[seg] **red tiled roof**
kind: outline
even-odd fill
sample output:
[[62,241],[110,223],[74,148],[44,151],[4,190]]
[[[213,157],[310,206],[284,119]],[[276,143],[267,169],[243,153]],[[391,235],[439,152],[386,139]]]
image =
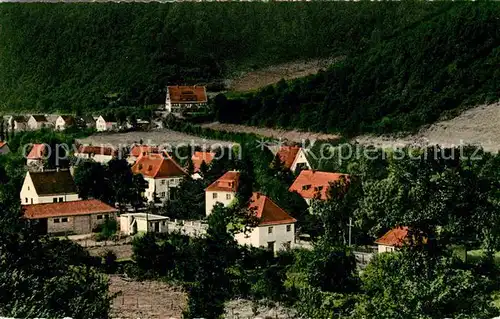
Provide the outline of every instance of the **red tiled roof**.
[[213,159],[215,155],[215,153],[211,152],[206,152],[196,151],[192,156],[192,160],[194,167],[194,172],[195,172],[199,171],[202,163],[204,162],[208,165],[210,164]]
[[380,238],[375,241],[376,244],[384,245],[389,246],[401,247],[403,245],[407,238],[408,234],[408,227],[399,227],[393,229],[389,231]]
[[296,146],[282,146],[278,152],[277,151],[276,157],[277,155],[285,168],[290,169],[297,155],[301,148],[302,147]]
[[80,146],[78,150],[78,153],[89,154],[96,154],[103,155],[116,156],[118,151],[113,148],[109,147],[91,146]]
[[292,217],[270,199],[266,196],[259,193],[254,192],[252,196],[251,202],[249,207],[254,210],[256,217],[260,220],[259,225],[274,225],[295,223],[296,219]]
[[207,96],[205,86],[167,86],[171,103],[207,103]]
[[34,144],[32,148],[27,157],[27,159],[32,159],[34,160],[41,159],[44,157],[45,153],[45,144]]
[[165,178],[170,177],[183,176],[187,174],[171,157],[166,154],[150,154],[148,155],[139,157],[139,158],[132,167],[132,172],[135,174],[141,174],[146,177],[159,178]]
[[147,154],[154,153],[159,153],[159,148],[157,147],[152,146],[148,145],[136,145],[131,149],[130,154],[130,155],[135,157],[139,157],[144,154],[143,153]]
[[313,199],[319,191],[319,199],[323,200],[327,200],[327,192],[331,182],[337,181],[344,177],[349,181],[349,175],[345,174],[337,173],[333,173],[320,171],[306,170],[302,170],[293,183],[289,189],[291,192],[295,191],[299,193],[303,198]]
[[236,192],[238,187],[240,175],[240,172],[234,171],[228,171],[222,176],[213,183],[206,188],[206,191],[219,191],[232,192]]
[[104,213],[113,213],[119,211],[113,207],[112,207],[107,204],[95,199],[89,199],[87,200],[73,201],[54,203],[36,204],[23,206],[24,210],[24,217],[30,219],[38,219],[51,217],[84,215]]

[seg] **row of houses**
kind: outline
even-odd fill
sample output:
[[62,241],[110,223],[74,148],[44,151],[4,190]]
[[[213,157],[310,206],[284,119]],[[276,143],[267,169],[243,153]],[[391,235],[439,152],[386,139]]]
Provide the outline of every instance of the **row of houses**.
[[[53,171],[27,172],[19,198],[25,210],[25,218],[39,221],[38,226],[40,231],[48,234],[67,233],[79,234],[91,232],[108,218],[116,218],[118,213],[114,207],[95,199],[83,200],[79,197],[70,170],[57,170]],[[145,145],[138,145],[128,154],[132,172],[143,176],[147,183],[144,196],[149,202],[157,202],[171,199],[172,189],[178,187],[183,178],[203,178],[200,169],[203,163],[210,165],[215,154],[209,151],[195,152],[192,157],[196,173],[190,177],[184,168],[165,152],[160,152],[156,147]],[[248,206],[250,212],[255,215],[259,223],[249,231],[237,235],[236,239],[240,244],[266,248],[275,251],[292,247],[296,242],[296,219],[263,193],[254,192]],[[303,149],[283,145],[276,154],[287,169],[298,168],[302,169],[288,190],[299,193],[310,206],[314,200],[326,200],[330,184],[342,180],[349,181],[349,176],[345,174],[318,171],[312,170]],[[205,212],[207,217],[212,213],[215,205],[219,203],[227,207],[235,200],[240,184],[240,171],[228,171],[205,189]],[[141,213],[128,213],[120,216],[120,230],[127,236],[141,231],[168,232],[168,217]],[[392,251],[396,246],[401,234],[397,229],[377,242],[380,251]],[[91,152],[105,162],[117,155],[110,151],[88,146],[84,146],[79,149],[80,154]]]

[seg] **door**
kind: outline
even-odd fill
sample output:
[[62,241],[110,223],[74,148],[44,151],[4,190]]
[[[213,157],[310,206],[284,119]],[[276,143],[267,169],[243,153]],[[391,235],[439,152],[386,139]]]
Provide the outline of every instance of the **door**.
[[275,251],[275,243],[273,240],[272,242],[268,242],[267,249],[272,252],[274,253]]

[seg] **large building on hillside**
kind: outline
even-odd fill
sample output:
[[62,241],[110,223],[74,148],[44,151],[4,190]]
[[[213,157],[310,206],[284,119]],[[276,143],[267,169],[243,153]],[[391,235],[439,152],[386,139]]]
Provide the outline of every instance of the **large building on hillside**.
[[330,187],[330,183],[339,182],[343,180],[347,182],[349,181],[349,175],[345,174],[310,170],[302,170],[288,190],[292,192],[295,191],[304,198],[308,205],[311,205],[311,201],[315,199],[321,200],[325,200],[329,197],[327,195]]
[[145,191],[145,196],[149,201],[156,202],[161,202],[171,198],[172,188],[178,187],[181,181],[187,174],[171,157],[165,154],[151,154],[139,157],[138,159],[132,167],[132,172],[135,174],[142,174],[148,185]]
[[108,163],[110,160],[118,156],[119,152],[115,149],[111,147],[93,146],[83,146],[82,144],[74,154],[78,158],[92,160],[104,164]]
[[168,86],[167,91],[165,104],[165,108],[167,112],[176,114],[180,114],[187,111],[190,112],[195,112],[201,108],[206,107],[208,102],[206,90],[205,86],[180,86]]
[[23,184],[20,194],[21,205],[26,205],[46,203],[56,203],[80,200],[73,178],[69,170],[59,170],[57,171],[27,172]]

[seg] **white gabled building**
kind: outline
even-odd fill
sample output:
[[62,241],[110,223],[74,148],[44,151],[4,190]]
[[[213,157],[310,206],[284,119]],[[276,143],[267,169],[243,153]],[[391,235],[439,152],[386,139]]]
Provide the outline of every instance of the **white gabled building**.
[[307,158],[306,153],[302,147],[296,146],[281,146],[276,155],[280,160],[285,168],[290,170],[294,172],[298,169],[306,169],[310,170],[312,167]]
[[222,203],[224,206],[228,206],[235,198],[238,187],[240,175],[239,171],[228,171],[222,176],[210,185],[205,189],[205,193],[206,215],[210,215],[212,211],[214,206],[218,203]]
[[262,194],[254,192],[252,196],[249,207],[251,211],[259,221],[257,226],[253,228],[247,233],[240,233],[236,234],[235,238],[239,244],[265,248],[274,252],[285,249],[290,249],[295,242],[295,227],[296,219],[292,217],[275,203],[268,197]]
[[171,157],[166,154],[148,154],[138,158],[134,165],[132,167],[132,172],[135,174],[142,174],[148,185],[145,191],[145,196],[149,201],[160,202],[171,198],[172,188],[178,187],[181,181],[187,174]]
[[117,129],[118,127],[118,123],[115,121],[107,117],[101,116],[100,115],[96,121],[96,130],[100,132],[103,131],[112,131]]
[[58,116],[55,122],[55,127],[56,129],[61,131],[66,129],[71,126],[75,125],[75,119],[73,116],[69,115],[62,115]]
[[26,205],[46,203],[52,203],[72,201],[76,201],[80,200],[73,178],[69,170],[60,170],[56,171],[27,172],[20,194],[21,205]]
[[31,115],[27,121],[27,125],[30,130],[36,130],[51,126],[50,123],[45,115]]
[[118,151],[111,147],[91,146],[80,146],[76,152],[74,153],[75,157],[84,159],[88,159],[104,164],[108,163],[109,161],[118,156]]
[[10,130],[19,131],[23,131],[27,130],[28,126],[28,118],[24,116],[11,116],[8,121],[9,129]]

